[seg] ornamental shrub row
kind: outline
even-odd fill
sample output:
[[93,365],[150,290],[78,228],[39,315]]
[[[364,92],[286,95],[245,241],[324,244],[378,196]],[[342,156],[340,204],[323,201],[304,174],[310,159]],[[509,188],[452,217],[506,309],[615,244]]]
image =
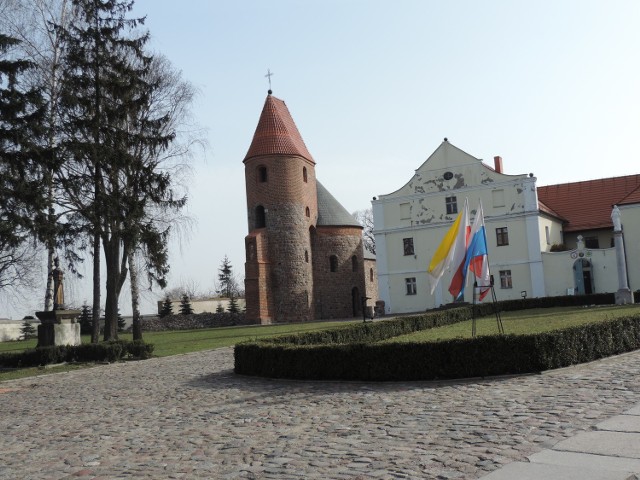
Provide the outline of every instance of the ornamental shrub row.
[[[424,314],[373,323],[353,324],[332,330],[279,337],[235,345],[235,372],[240,374],[282,378],[329,380],[364,380],[385,381],[449,379],[538,372],[584,362],[640,348],[640,316],[625,317],[541,334],[525,335],[500,335],[476,337],[471,339],[455,339],[441,342],[377,343],[387,338],[470,319],[474,308],[477,317],[494,314],[494,304],[482,304],[429,312]],[[557,302],[544,299],[529,299],[499,303],[500,310],[511,310],[541,307],[540,301],[545,306],[612,304],[613,296],[606,303],[604,294],[578,297],[556,297]]]
[[22,352],[8,352],[0,353],[0,366],[7,368],[25,368],[67,362],[114,362],[126,358],[146,359],[150,358],[154,349],[154,345],[138,341],[129,341],[120,340],[95,344],[83,344],[75,346],[69,346],[65,345],[44,347],[26,350]]

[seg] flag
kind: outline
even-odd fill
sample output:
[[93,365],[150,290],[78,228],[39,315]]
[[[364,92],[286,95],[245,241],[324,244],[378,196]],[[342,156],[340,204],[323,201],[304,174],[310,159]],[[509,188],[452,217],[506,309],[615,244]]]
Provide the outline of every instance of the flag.
[[465,271],[468,269],[472,271],[480,288],[479,298],[480,302],[487,294],[490,290],[490,275],[488,261],[488,252],[482,204],[479,202],[477,213],[472,226],[468,248],[465,263]]
[[[444,272],[449,266],[456,255],[456,247],[458,249],[460,232],[463,234],[469,229],[468,210],[468,202],[466,198],[464,208],[460,213],[445,235],[441,243],[436,250],[432,258],[427,272],[431,287],[431,293],[432,295],[438,283]],[[467,247],[463,244],[462,248],[463,250]],[[462,252],[462,258],[464,258],[464,252]]]
[[455,249],[452,255],[451,262],[451,266],[454,270],[453,276],[449,287],[449,291],[456,300],[463,295],[466,278],[467,269],[465,264],[467,248],[469,240],[470,234],[468,199],[465,198],[464,210],[462,211],[463,218],[455,240]]

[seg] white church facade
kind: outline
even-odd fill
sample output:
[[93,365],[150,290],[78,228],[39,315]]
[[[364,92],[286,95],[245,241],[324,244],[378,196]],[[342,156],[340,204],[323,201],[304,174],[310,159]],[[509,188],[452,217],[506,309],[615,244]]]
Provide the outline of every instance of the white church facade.
[[[387,314],[417,312],[451,303],[453,298],[447,290],[453,273],[447,270],[432,295],[426,270],[434,253],[467,199],[472,222],[479,202],[483,205],[490,265],[497,300],[502,300],[574,294],[616,292],[619,287],[611,210],[617,204],[621,213],[626,249],[628,284],[632,291],[640,289],[640,184],[640,175],[541,187],[537,187],[533,174],[509,175],[503,173],[502,159],[494,156],[494,165],[490,166],[453,145],[445,139],[405,185],[394,192],[374,198],[372,205],[377,258],[379,295]],[[470,279],[463,298],[471,303],[473,288]]]

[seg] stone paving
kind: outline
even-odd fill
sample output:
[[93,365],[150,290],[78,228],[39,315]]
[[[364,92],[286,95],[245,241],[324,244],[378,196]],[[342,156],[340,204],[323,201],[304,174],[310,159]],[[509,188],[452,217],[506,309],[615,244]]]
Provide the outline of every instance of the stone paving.
[[534,375],[442,382],[400,382],[375,384],[360,382],[304,382],[243,377],[233,374],[233,350],[228,348],[172,357],[98,366],[94,368],[0,383],[0,479],[128,478],[297,479],[394,479],[398,478],[471,479],[480,477],[512,461],[526,461],[526,456],[544,449],[640,403],[640,351],[579,366]]

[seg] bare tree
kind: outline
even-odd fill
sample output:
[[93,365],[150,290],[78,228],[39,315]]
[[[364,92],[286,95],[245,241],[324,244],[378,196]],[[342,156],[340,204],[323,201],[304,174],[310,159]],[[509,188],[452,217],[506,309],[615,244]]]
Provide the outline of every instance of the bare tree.
[[373,232],[374,228],[372,209],[368,208],[369,209],[359,210],[352,214],[355,219],[363,226],[363,231],[362,233],[364,246],[366,250],[375,255],[376,254],[375,245],[375,237]]

